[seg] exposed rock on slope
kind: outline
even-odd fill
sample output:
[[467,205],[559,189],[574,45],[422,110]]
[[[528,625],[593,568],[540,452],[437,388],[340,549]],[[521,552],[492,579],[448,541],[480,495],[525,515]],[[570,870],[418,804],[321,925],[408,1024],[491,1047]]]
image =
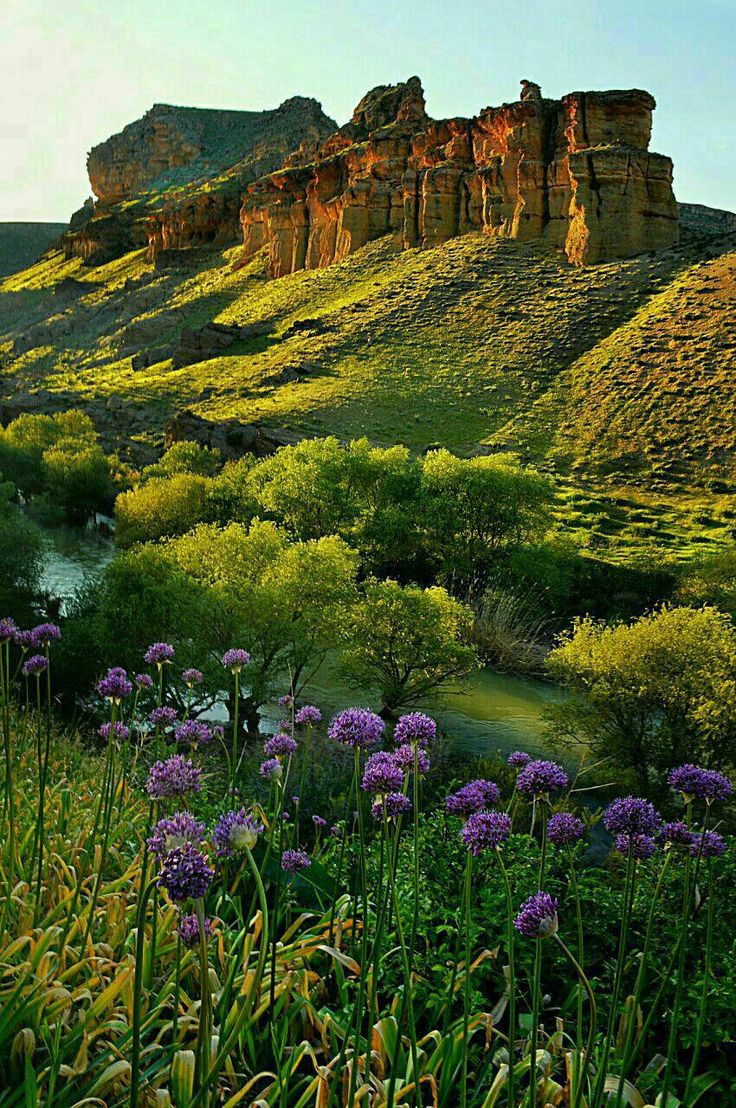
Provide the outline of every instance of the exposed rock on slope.
[[259,112],[210,110],[157,104],[141,118],[90,151],[87,165],[91,186],[98,200],[75,214],[66,239],[67,253],[97,264],[112,258],[133,247],[148,243],[150,252],[203,243],[219,244],[236,241],[241,194],[248,183],[279,166],[303,140],[315,141],[333,132],[336,126],[314,99],[293,97],[274,110]]
[[565,250],[570,261],[580,265],[668,247],[678,239],[678,213],[672,189],[672,163],[668,157],[648,152],[654,99],[642,90],[572,93],[559,100],[530,99],[483,110],[476,117],[433,121],[425,113],[422,85],[416,76],[404,84],[376,87],[361,100],[350,122],[322,142],[306,142],[285,167],[249,185],[241,210],[245,262],[267,243],[270,275],[277,277],[304,268],[319,268],[347,256],[375,238],[392,231],[406,246],[432,246],[473,229],[520,240],[542,238]]

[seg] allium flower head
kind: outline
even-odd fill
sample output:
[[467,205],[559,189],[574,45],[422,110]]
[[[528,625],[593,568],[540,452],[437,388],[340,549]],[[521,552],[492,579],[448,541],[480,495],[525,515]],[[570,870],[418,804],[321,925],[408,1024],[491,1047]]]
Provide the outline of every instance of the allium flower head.
[[202,672],[195,668],[188,668],[183,671],[182,676],[183,681],[190,689],[202,683],[204,679]]
[[664,824],[659,833],[659,837],[662,843],[671,846],[690,846],[693,841],[695,836],[684,821],[673,821]]
[[327,822],[324,818],[317,814],[313,814],[312,819],[314,826],[319,830],[327,827]]
[[232,673],[239,673],[242,668],[248,665],[251,659],[250,655],[245,649],[233,648],[224,653],[221,660],[222,666],[227,669],[230,669]]
[[517,789],[524,795],[530,797],[547,795],[559,792],[567,788],[569,781],[568,776],[561,766],[551,761],[545,760],[535,760],[529,762],[521,771],[517,778]]
[[187,845],[198,846],[203,840],[205,836],[205,824],[197,820],[188,812],[179,812],[170,817],[159,820],[154,829],[153,835],[147,839],[148,849],[161,860],[174,849],[180,849]]
[[167,706],[161,706],[152,710],[149,716],[150,722],[156,726],[160,726],[166,728],[174,725],[177,721],[177,712],[173,707]]
[[403,772],[413,772],[415,764],[415,751],[417,768],[420,776],[424,776],[428,773],[430,766],[430,759],[424,747],[420,746],[413,746],[407,743],[400,746],[393,752],[393,758],[396,764],[401,768]]
[[130,735],[129,728],[121,722],[117,722],[113,725],[109,721],[104,723],[98,728],[98,735],[106,741],[110,740],[111,732],[117,741],[127,741]]
[[553,936],[558,931],[558,899],[540,890],[522,903],[519,913],[514,921],[514,925],[519,932],[528,938],[542,939]]
[[727,852],[727,844],[725,839],[718,833],[714,831],[707,831],[703,834],[693,835],[693,841],[690,847],[691,854],[695,857],[699,857],[709,858],[721,856]]
[[512,767],[518,769],[522,769],[528,765],[532,760],[530,755],[522,751],[515,751],[510,754],[507,759],[507,764]]
[[179,754],[175,754],[164,761],[158,761],[151,766],[145,788],[148,795],[154,799],[159,799],[183,796],[190,792],[198,792],[201,788],[201,771],[188,759]]
[[33,635],[31,630],[23,630],[19,629],[14,632],[13,639],[14,643],[24,652],[30,649],[33,645]]
[[495,783],[482,779],[477,779],[468,783],[446,798],[446,809],[451,814],[465,817],[497,804],[500,798],[500,791]]
[[211,728],[202,720],[188,719],[177,727],[174,734],[176,741],[179,745],[183,745],[200,746],[205,745],[212,741],[213,736]]
[[280,707],[285,708],[290,708],[294,701],[294,697],[290,694],[285,694],[278,698],[278,703]]
[[[199,945],[200,937],[199,921],[196,914],[181,915],[177,929],[179,935],[184,946],[190,949],[197,947]],[[205,917],[203,921],[204,923],[205,936],[209,938],[212,932],[212,927],[211,920]]]
[[170,663],[174,656],[175,652],[173,645],[162,642],[157,642],[150,645],[143,656],[147,664],[161,666],[166,663]]
[[307,726],[311,726],[320,722],[322,718],[321,711],[316,706],[310,705],[305,705],[296,711],[294,719],[297,725]]
[[274,757],[266,760],[262,762],[259,768],[260,775],[265,779],[281,779],[283,771],[281,764],[278,759]]
[[61,632],[59,626],[50,622],[46,622],[36,626],[31,630],[32,644],[35,647],[44,647],[49,645],[53,641],[58,641],[61,637]]
[[641,833],[634,833],[622,832],[616,836],[614,843],[616,849],[619,853],[627,855],[631,852],[631,857],[636,860],[646,860],[654,854],[656,849],[656,840],[652,835]]
[[153,686],[153,681],[150,674],[136,674],[134,679],[136,687],[141,690],[150,690]]
[[23,663],[22,672],[24,676],[39,675],[47,668],[48,662],[44,655],[32,655]]
[[603,821],[606,828],[611,834],[625,833],[634,835],[641,834],[651,836],[657,833],[662,823],[661,817],[652,804],[644,798],[629,796],[617,798],[604,810]]
[[305,869],[311,865],[311,860],[305,851],[292,849],[283,851],[281,862],[282,868],[285,872],[293,874]]
[[[400,816],[410,813],[412,809],[412,802],[410,798],[401,792],[391,792],[382,796],[373,803],[371,810],[373,817],[378,820],[386,819],[387,820],[396,819]],[[336,833],[334,827],[332,833]]]
[[4,643],[15,638],[18,630],[17,625],[13,619],[9,617],[0,618],[0,642]]
[[263,825],[243,808],[238,811],[229,811],[219,818],[213,830],[212,839],[219,857],[227,857],[238,851],[254,848],[259,834],[264,830]]
[[552,844],[560,846],[567,845],[579,839],[583,836],[585,828],[583,821],[578,817],[568,812],[559,812],[551,816],[547,825],[547,837]]
[[120,667],[110,668],[102,679],[98,682],[97,689],[98,695],[117,703],[131,694],[133,687],[124,668]]
[[293,755],[296,751],[299,745],[290,735],[280,732],[270,737],[265,741],[263,746],[264,752],[268,758],[281,757],[287,757]]
[[336,714],[329,726],[328,736],[335,741],[347,746],[364,750],[373,748],[380,740],[386,728],[383,720],[373,712],[364,708],[348,708]]
[[392,755],[384,751],[380,751],[370,756],[365,765],[362,781],[362,787],[365,791],[378,794],[389,793],[400,790],[404,782],[404,776],[402,770],[396,763]]
[[486,812],[481,811],[471,814],[465,822],[461,832],[461,836],[470,853],[476,856],[480,855],[483,851],[497,849],[508,839],[511,828],[511,819],[506,813],[496,811]]
[[397,746],[405,744],[412,744],[427,745],[435,739],[437,730],[436,722],[430,717],[422,713],[414,712],[403,715],[398,719],[394,732],[394,740]]
[[726,800],[733,793],[733,786],[728,777],[718,771],[699,767],[692,764],[685,764],[670,771],[668,778],[668,783],[673,790],[681,792],[687,799],[700,798],[710,803],[714,800]]
[[214,870],[209,867],[207,859],[193,844],[187,843],[182,847],[175,848],[165,856],[157,884],[166,889],[170,899],[177,903],[182,903],[190,899],[197,899],[205,896],[214,876]]

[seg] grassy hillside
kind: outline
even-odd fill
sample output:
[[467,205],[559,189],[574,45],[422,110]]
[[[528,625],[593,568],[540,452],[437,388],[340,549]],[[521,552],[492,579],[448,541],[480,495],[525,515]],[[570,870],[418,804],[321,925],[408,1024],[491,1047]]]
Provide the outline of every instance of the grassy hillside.
[[54,239],[58,238],[67,225],[59,223],[9,222],[0,224],[0,278],[23,269],[35,261]]
[[[263,256],[233,272],[237,250],[185,252],[181,268],[157,271],[139,251],[94,270],[55,254],[0,284],[2,386],[7,410],[61,408],[80,403],[90,411],[108,441],[130,440],[155,447],[167,417],[188,406],[211,419],[233,418],[305,434],[365,435],[378,442],[404,442],[418,450],[439,442],[461,453],[507,448],[554,469],[575,505],[563,507],[601,545],[644,543],[678,547],[692,525],[694,542],[726,539],[732,527],[730,492],[734,475],[734,380],[736,337],[733,311],[736,235],[685,231],[678,249],[580,270],[541,247],[471,234],[429,251],[401,251],[389,237],[374,243],[339,265],[269,282]],[[197,328],[210,321],[260,325],[260,336],[239,341],[220,356],[175,370],[169,356],[184,327]],[[133,355],[163,348],[161,359],[145,369],[132,369]],[[713,524],[701,525],[705,494]]]

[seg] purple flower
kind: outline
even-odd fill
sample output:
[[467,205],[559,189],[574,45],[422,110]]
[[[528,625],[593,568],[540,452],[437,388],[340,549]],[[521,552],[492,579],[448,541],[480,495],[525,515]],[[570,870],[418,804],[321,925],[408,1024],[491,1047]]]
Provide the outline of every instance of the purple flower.
[[413,772],[415,763],[415,750],[418,771],[420,776],[424,776],[428,773],[430,765],[429,757],[425,749],[420,746],[413,746],[409,744],[404,744],[396,749],[393,753],[393,758],[396,764],[405,772]]
[[263,749],[268,758],[281,757],[287,757],[293,755],[297,749],[297,743],[290,735],[280,732],[275,734],[265,741]]
[[212,730],[205,722],[200,720],[188,719],[176,728],[175,733],[175,738],[178,744],[183,745],[207,745],[213,738]]
[[202,683],[204,679],[202,672],[195,668],[188,668],[183,671],[182,676],[184,682],[190,689]]
[[562,791],[568,786],[569,780],[565,771],[555,762],[544,760],[531,761],[522,769],[517,778],[517,789],[524,795],[531,797],[538,797]]
[[159,886],[165,888],[171,900],[177,903],[182,903],[190,899],[199,899],[205,895],[214,877],[214,870],[210,868],[206,857],[191,843],[187,843],[182,847],[177,847],[170,851],[164,859],[158,881]]
[[652,804],[647,799],[631,796],[627,796],[615,799],[604,811],[603,820],[606,829],[612,834],[625,833],[634,835],[641,834],[651,836],[657,833],[662,823],[661,817]]
[[274,757],[266,760],[262,762],[259,768],[259,772],[262,777],[266,779],[280,779],[282,775],[282,769],[281,764],[278,759]]
[[[332,837],[338,837],[341,835],[342,831],[341,827],[337,825],[332,825],[329,832]],[[397,795],[403,795],[402,793]]]
[[44,655],[32,655],[23,663],[22,672],[24,676],[39,675],[47,668],[48,662]]
[[622,854],[627,854],[631,853],[631,857],[636,860],[646,860],[654,854],[656,849],[656,841],[653,836],[645,833],[634,833],[622,832],[616,836],[614,844],[617,851]]
[[398,791],[402,788],[404,781],[404,776],[402,771],[389,753],[382,751],[370,756],[366,763],[362,780],[362,788],[367,792],[380,794]]
[[132,684],[128,679],[126,671],[121,667],[112,667],[98,683],[97,690],[99,695],[112,701],[118,703],[132,693]]
[[18,631],[17,625],[13,619],[9,617],[0,618],[0,642],[4,643],[15,638]]
[[435,739],[437,728],[436,722],[426,715],[416,712],[403,715],[398,719],[394,732],[394,740],[397,745],[412,744],[427,745]]
[[263,825],[243,808],[238,811],[229,811],[219,818],[213,830],[212,839],[219,857],[229,857],[235,852],[247,848],[252,850],[256,843],[258,835],[263,831]]
[[134,680],[138,689],[143,690],[150,690],[153,685],[153,681],[150,675],[146,674],[136,674]]
[[513,768],[522,769],[528,765],[532,760],[530,755],[522,751],[515,751],[510,754],[507,759],[507,764]]
[[[198,947],[200,939],[200,930],[198,916],[194,913],[187,915],[181,915],[177,930],[183,945],[190,949]],[[205,917],[203,921],[204,925],[205,936],[209,938],[212,932],[212,927],[211,920]]]
[[189,812],[178,812],[171,817],[159,820],[154,829],[153,835],[147,839],[148,850],[161,860],[174,849],[180,849],[187,845],[197,846],[203,841],[205,834],[205,824],[196,820]]
[[47,622],[35,626],[31,631],[31,642],[34,647],[48,646],[53,641],[58,641],[62,635],[60,629],[55,623]]
[[311,861],[308,855],[302,850],[285,850],[282,855],[281,863],[283,871],[293,874],[305,869],[311,865]]
[[364,708],[348,708],[336,714],[329,726],[328,736],[335,741],[344,745],[360,749],[371,749],[381,740],[385,727],[384,721],[372,711]]
[[236,648],[232,648],[223,654],[221,661],[223,667],[231,670],[232,673],[239,673],[242,667],[247,666],[252,658],[246,650]]
[[495,783],[482,779],[477,779],[468,783],[446,798],[446,809],[451,814],[466,817],[473,813],[478,812],[497,803],[500,798],[500,791]]
[[681,792],[687,799],[699,798],[704,799],[709,803],[715,800],[724,800],[729,798],[733,791],[733,786],[728,777],[718,771],[702,768],[692,764],[685,764],[672,770],[668,776],[668,783],[673,790]]
[[[384,819],[396,819],[400,816],[412,812],[412,802],[410,798],[401,792],[392,792],[382,796],[373,803],[371,810],[373,817],[378,820]],[[339,833],[339,829],[332,828],[332,833]]]
[[290,694],[285,694],[278,698],[278,703],[280,707],[285,708],[290,708],[294,701],[294,697]]
[[582,837],[585,829],[583,821],[572,813],[566,812],[559,812],[550,817],[547,827],[547,835],[550,842],[558,846],[568,845]]
[[19,629],[15,633],[13,637],[15,644],[25,652],[33,646],[33,638],[32,631]]
[[305,705],[298,710],[295,715],[295,723],[298,725],[311,726],[321,721],[322,717],[321,712],[316,706],[310,705]]
[[144,659],[147,664],[151,665],[155,664],[159,667],[166,663],[170,663],[175,653],[174,646],[163,642],[156,642],[148,647],[144,655]]
[[540,890],[522,903],[519,913],[514,921],[514,925],[521,934],[530,938],[541,939],[553,936],[558,930],[558,899]]
[[177,722],[177,713],[175,709],[169,706],[161,706],[152,710],[149,716],[150,722],[157,726],[167,727],[172,726]]
[[673,821],[664,824],[659,833],[660,840],[665,844],[675,846],[689,846],[692,844],[694,837],[693,833],[684,821]]
[[727,848],[727,844],[724,838],[718,833],[714,831],[707,831],[702,834],[693,836],[693,841],[690,847],[691,854],[696,857],[700,856],[707,858],[717,857],[725,854]]
[[461,832],[461,836],[470,853],[477,857],[484,850],[498,849],[508,839],[511,828],[511,820],[507,814],[495,811],[489,812],[480,812],[472,813],[466,821]]
[[116,740],[120,741],[124,741],[128,739],[130,734],[128,727],[121,722],[115,722],[114,729],[109,721],[100,726],[98,730],[98,735],[106,741],[110,740],[111,730]]
[[188,759],[179,754],[175,754],[164,761],[158,761],[151,766],[145,788],[148,795],[154,799],[161,799],[182,796],[190,792],[198,792],[201,788],[201,771]]
[[327,827],[327,821],[322,817],[316,814],[313,814],[312,819],[314,825],[318,830]]

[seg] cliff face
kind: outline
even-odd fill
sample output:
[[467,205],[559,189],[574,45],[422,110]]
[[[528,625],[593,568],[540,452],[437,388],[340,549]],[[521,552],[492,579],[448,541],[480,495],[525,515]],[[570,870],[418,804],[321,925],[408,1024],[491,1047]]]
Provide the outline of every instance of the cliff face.
[[68,255],[79,255],[93,263],[107,260],[128,249],[148,244],[150,257],[160,250],[207,243],[223,244],[236,241],[241,196],[248,183],[280,166],[303,140],[315,142],[334,132],[336,125],[312,98],[293,97],[274,110],[261,112],[227,111],[178,107],[160,104],[91,151],[87,163],[90,182],[97,201],[81,210],[73,219],[65,245]]
[[666,157],[648,152],[654,99],[642,90],[572,93],[559,100],[530,99],[483,110],[476,117],[434,121],[426,115],[421,84],[416,77],[401,85],[375,88],[358,105],[351,121],[324,141],[305,143],[285,167],[249,185],[240,211],[245,262],[267,243],[271,276],[278,277],[302,268],[318,268],[345,257],[373,239],[390,232],[399,236],[405,247],[434,245],[474,229],[513,239],[543,238],[565,250],[571,263],[584,264],[667,247],[678,239],[678,214],[672,190],[672,162]]

